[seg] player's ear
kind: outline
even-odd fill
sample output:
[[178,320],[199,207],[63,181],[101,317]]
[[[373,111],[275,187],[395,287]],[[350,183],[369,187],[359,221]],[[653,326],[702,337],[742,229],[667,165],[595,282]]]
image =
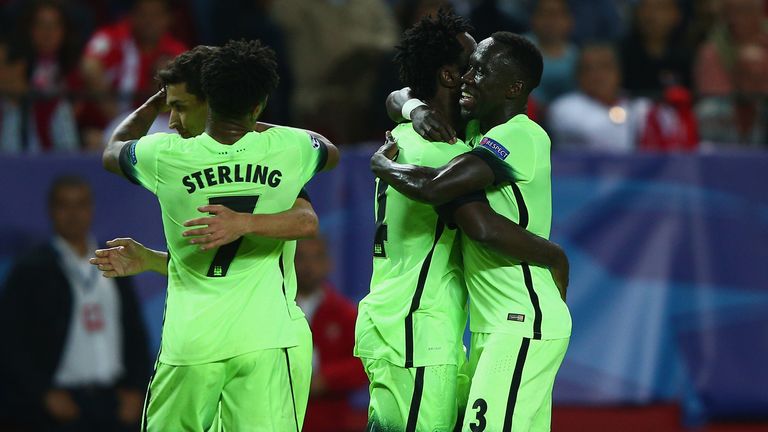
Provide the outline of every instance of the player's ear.
[[439,76],[440,82],[443,87],[450,88],[454,88],[462,84],[461,79],[461,74],[457,67],[453,65],[442,67],[439,71]]
[[506,98],[512,99],[518,97],[523,94],[524,88],[525,87],[523,81],[517,80],[508,85],[505,94]]
[[252,113],[253,118],[255,123],[263,112],[266,107],[268,99],[268,95],[264,100],[257,105]]

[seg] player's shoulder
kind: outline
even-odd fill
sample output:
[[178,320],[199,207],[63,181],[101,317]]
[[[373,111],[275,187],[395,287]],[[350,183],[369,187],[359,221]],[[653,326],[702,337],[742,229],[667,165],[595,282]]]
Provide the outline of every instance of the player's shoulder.
[[160,132],[147,135],[136,141],[137,145],[142,146],[152,146],[161,149],[168,149],[179,146],[188,140],[186,140],[179,135],[174,133],[168,133]]
[[414,130],[411,123],[404,123],[397,126],[392,132],[393,137],[397,139],[401,154],[405,156],[403,162],[432,164],[442,165],[452,158],[458,155],[469,151],[470,147],[460,140],[453,144],[442,142],[434,142],[426,140]]
[[263,132],[257,133],[259,138],[261,138],[271,142],[279,142],[285,145],[290,145],[305,144],[311,140],[311,136],[307,131],[300,129],[284,126],[275,126]]

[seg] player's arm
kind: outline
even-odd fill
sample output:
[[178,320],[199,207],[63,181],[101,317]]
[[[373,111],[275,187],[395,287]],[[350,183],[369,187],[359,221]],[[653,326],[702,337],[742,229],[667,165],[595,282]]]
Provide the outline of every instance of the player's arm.
[[451,214],[448,218],[453,220],[465,235],[477,243],[513,260],[549,268],[564,301],[569,280],[569,264],[567,256],[561,247],[555,243],[534,234],[494,211],[485,199],[461,203],[453,210],[448,210]]
[[119,124],[110,138],[102,156],[102,160],[104,168],[113,173],[123,176],[125,176],[121,169],[119,161],[121,152],[125,144],[133,140],[137,140],[146,135],[158,114],[164,110],[166,99],[164,90],[161,90],[152,96],[142,105],[134,111]]
[[492,185],[495,179],[494,171],[484,160],[470,153],[465,153],[454,158],[445,166],[436,168],[397,163],[393,160],[398,152],[396,142],[388,131],[386,143],[374,154],[371,160],[371,170],[381,179],[399,192],[414,200],[434,205],[440,205]]
[[95,250],[95,256],[88,261],[99,268],[104,277],[110,278],[129,276],[149,271],[155,272],[167,276],[168,253],[150,249],[130,238],[119,238],[106,242],[108,248]]
[[183,224],[188,227],[200,227],[187,230],[182,234],[186,237],[191,237],[190,243],[199,245],[201,250],[213,249],[229,243],[245,235],[251,235],[286,240],[295,240],[317,236],[319,224],[318,218],[307,195],[302,191],[291,209],[276,214],[252,214],[235,212],[221,205],[213,205],[203,206],[197,209],[201,212],[214,214],[211,216],[189,220]]
[[405,87],[401,89],[394,91],[387,97],[386,104],[386,108],[389,118],[397,123],[402,123],[408,121],[412,121],[414,130],[424,138],[430,141],[452,143],[456,142],[456,133],[450,122],[439,113],[420,100],[412,96],[409,87]]

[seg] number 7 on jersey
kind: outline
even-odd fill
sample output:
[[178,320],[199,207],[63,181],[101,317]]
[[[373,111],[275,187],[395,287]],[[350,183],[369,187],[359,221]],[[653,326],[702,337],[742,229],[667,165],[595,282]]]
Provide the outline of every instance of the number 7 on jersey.
[[[242,236],[234,241],[226,245],[219,247],[209,267],[207,274],[208,277],[226,277],[228,269],[235,257],[238,249],[242,241]],[[222,205],[233,211],[241,213],[253,213],[260,197],[258,194],[253,196],[233,196],[209,197],[209,205]]]

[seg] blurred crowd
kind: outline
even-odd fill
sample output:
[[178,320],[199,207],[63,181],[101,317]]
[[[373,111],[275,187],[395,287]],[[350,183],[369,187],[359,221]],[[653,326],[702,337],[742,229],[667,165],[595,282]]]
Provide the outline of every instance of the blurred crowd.
[[[525,34],[539,46],[546,62],[542,84],[530,98],[529,115],[549,130],[555,150],[638,151],[684,151],[728,147],[768,148],[768,2],[761,0],[224,0],[0,0],[0,153],[99,151],[114,125],[130,110],[158,89],[154,74],[176,55],[197,44],[220,44],[232,38],[257,38],[276,49],[281,79],[279,89],[270,99],[264,121],[316,129],[341,145],[380,139],[383,131],[391,127],[384,110],[385,95],[401,86],[391,58],[401,32],[423,16],[449,6],[472,20],[477,41],[500,29]],[[153,130],[168,130],[161,119]]]

